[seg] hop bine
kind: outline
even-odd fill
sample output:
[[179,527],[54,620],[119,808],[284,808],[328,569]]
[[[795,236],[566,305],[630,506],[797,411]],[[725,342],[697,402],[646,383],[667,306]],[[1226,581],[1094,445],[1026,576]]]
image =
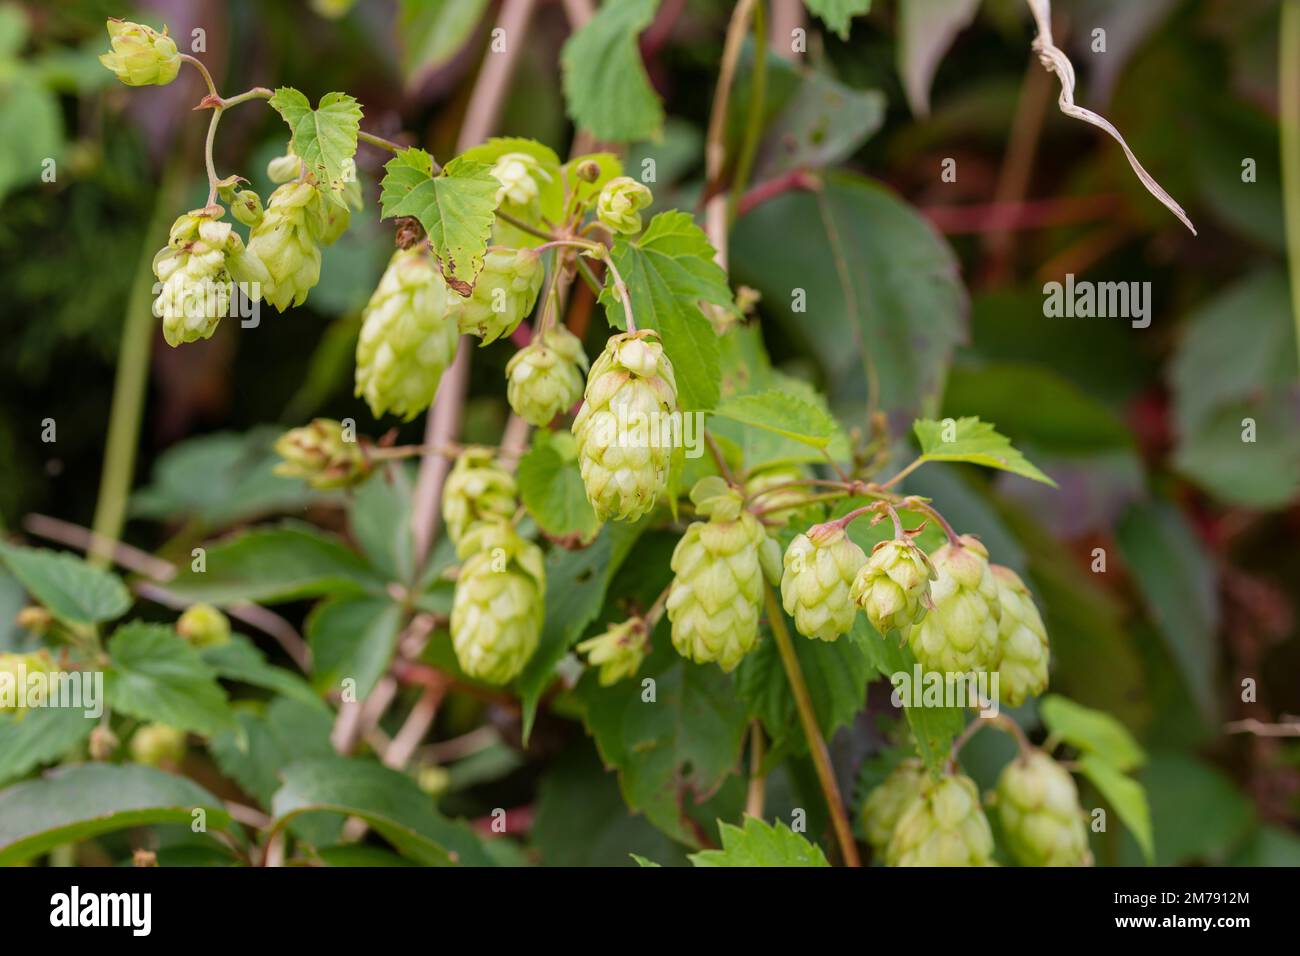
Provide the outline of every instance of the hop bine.
[[599,519],[636,520],[649,512],[665,487],[672,453],[671,441],[665,439],[666,426],[676,409],[677,392],[673,369],[653,329],[613,336],[590,370],[582,406],[572,425],[577,443],[580,469],[588,498]]
[[364,310],[362,328],[357,344],[355,382],[357,395],[364,397],[376,419],[388,411],[408,420],[430,407],[442,376],[454,358],[458,340],[456,313],[461,300],[449,291],[438,266],[424,244],[396,252]]
[[526,421],[538,428],[547,425],[558,415],[574,406],[582,397],[585,371],[588,367],[588,360],[579,339],[561,325],[545,329],[540,338],[516,352],[506,367],[508,401],[513,411]]
[[990,826],[980,805],[979,794],[975,783],[965,775],[954,774],[927,783],[899,817],[886,851],[886,862],[892,866],[932,866],[955,867],[992,865],[993,840]]
[[852,599],[863,609],[874,628],[883,636],[896,629],[903,629],[918,622],[925,615],[930,597],[930,581],[936,574],[924,553],[908,540],[892,539],[878,544],[855,578],[852,587]]
[[456,315],[461,333],[479,336],[482,346],[511,334],[532,310],[545,277],[539,254],[531,249],[523,248],[515,250],[491,250],[484,256],[484,265],[477,278],[470,296],[461,302]]
[[283,460],[275,466],[274,473],[283,477],[305,479],[311,487],[322,490],[348,487],[364,481],[371,474],[372,465],[361,442],[347,435],[342,424],[338,421],[317,418],[307,426],[290,430],[281,436],[275,444],[275,451]]
[[997,586],[1001,611],[999,626],[999,641],[1001,656],[999,667],[999,692],[1004,702],[1011,707],[1021,706],[1028,697],[1040,695],[1048,687],[1049,643],[1043,621],[1029,589],[1013,570],[999,565],[990,565]]
[[742,510],[742,497],[732,490],[710,497],[700,494],[702,482],[691,492],[697,511],[709,520],[692,522],[675,548],[670,564],[675,575],[665,606],[672,626],[672,643],[679,654],[698,663],[716,662],[729,673],[757,645],[759,612],[764,584],[759,552],[766,535],[754,515]]
[[929,777],[923,763],[917,758],[907,758],[895,767],[881,784],[871,791],[862,807],[862,817],[863,829],[868,841],[878,855],[884,852],[904,811],[919,797]]
[[447,478],[443,489],[442,508],[443,518],[452,542],[458,545],[473,525],[486,520],[511,518],[516,508],[516,484],[512,475],[497,464],[491,449],[470,446],[461,452]]
[[794,618],[796,629],[806,637],[832,642],[851,629],[856,611],[850,592],[850,587],[858,571],[866,561],[866,554],[847,535],[843,527],[833,523],[815,526],[806,534],[797,535],[786,550],[783,562],[784,572],[780,583],[784,610]]
[[506,684],[519,674],[537,647],[544,615],[545,572],[542,552],[536,545],[522,538],[505,520],[479,522],[464,535],[457,548],[464,560],[457,580],[450,621],[453,646],[461,669],[470,677],[497,685]]
[[931,556],[935,577],[930,588],[932,607],[920,621],[907,629],[906,638],[914,656],[926,672],[939,672],[954,678],[960,674],[985,673],[996,671],[1000,658],[998,628],[1001,612],[997,586],[989,567],[987,549],[975,538],[965,534],[958,544],[946,543]]
[[1092,866],[1083,809],[1079,806],[1078,791],[1070,773],[1044,752],[1036,750],[1018,757],[1006,766],[999,778],[996,790],[996,805],[1008,851],[1023,866]]

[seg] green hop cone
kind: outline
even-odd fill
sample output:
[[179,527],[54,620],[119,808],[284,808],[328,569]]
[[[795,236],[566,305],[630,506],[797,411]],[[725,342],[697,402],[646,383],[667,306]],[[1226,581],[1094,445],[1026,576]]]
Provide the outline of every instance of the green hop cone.
[[116,75],[121,82],[128,86],[165,85],[173,81],[179,72],[181,61],[175,42],[167,35],[166,28],[160,33],[145,25],[111,18],[106,25],[110,38],[111,52],[101,55],[98,60]]
[[583,404],[573,423],[581,474],[589,501],[599,519],[636,520],[650,511],[666,485],[672,453],[671,441],[666,440],[670,418],[676,411],[677,390],[672,366],[652,329],[612,336],[588,375]]
[[154,314],[162,319],[164,338],[171,347],[210,337],[228,311],[235,284],[240,284],[245,295],[255,302],[263,295],[270,280],[266,267],[252,248],[246,249],[231,223],[219,220],[222,210],[216,206],[184,214],[176,219],[170,230],[168,244],[155,255],[152,266],[160,285],[153,307]]
[[862,819],[863,829],[869,843],[877,855],[883,854],[903,813],[919,796],[929,777],[923,764],[918,758],[907,758],[897,765],[883,781],[869,793],[862,807]]
[[0,653],[0,714],[11,712],[21,717],[29,706],[43,704],[43,685],[28,683],[29,675],[38,674],[48,674],[54,672],[55,666],[48,653],[44,650],[31,653]]
[[954,678],[959,674],[990,673],[997,669],[1000,659],[998,632],[1000,609],[997,585],[989,567],[987,549],[975,538],[964,534],[959,547],[947,543],[930,557],[936,575],[930,589],[932,607],[917,623],[907,628],[906,639],[916,659],[926,672],[939,672]]
[[472,526],[481,521],[510,518],[516,510],[516,484],[513,476],[497,464],[490,449],[470,446],[461,452],[447,478],[443,489],[442,506],[443,519],[451,539],[458,546]]
[[230,642],[231,628],[229,620],[221,611],[209,604],[199,603],[188,608],[177,621],[176,630],[179,635],[196,648],[204,648],[222,645]]
[[1034,751],[1027,756],[1019,756],[1006,766],[999,778],[996,790],[996,805],[1007,847],[1013,858],[1023,866],[1091,866],[1093,861],[1089,848],[1084,812],[1080,806],[1077,788],[1069,772],[1043,751]]
[[261,219],[264,213],[260,196],[253,190],[239,190],[234,193],[231,202],[231,211],[234,218],[241,223],[250,227],[256,226]]
[[895,629],[902,629],[918,622],[926,614],[933,571],[925,554],[908,540],[890,539],[877,544],[867,562],[862,566],[853,582],[852,597],[855,603],[863,609],[874,628],[883,636]]
[[858,571],[867,559],[863,550],[850,539],[842,527],[832,524],[815,526],[808,534],[798,534],[785,551],[780,589],[785,612],[793,617],[796,628],[805,637],[832,642],[851,629],[857,608],[851,598],[850,587]]
[[633,618],[624,622],[613,624],[603,633],[577,645],[578,652],[586,655],[589,666],[599,667],[599,682],[601,686],[610,686],[621,680],[635,675],[649,650],[649,637],[647,623],[642,618]]
[[516,250],[493,250],[485,255],[483,268],[479,274],[470,297],[461,301],[457,317],[461,333],[479,336],[482,346],[513,332],[534,307],[545,274],[538,252],[524,248]]
[[520,537],[507,521],[480,522],[467,532],[458,549],[465,558],[457,580],[450,621],[451,640],[461,669],[470,677],[497,685],[506,684],[520,673],[538,645],[544,614],[545,573],[542,551],[534,544]]
[[540,338],[516,352],[506,367],[508,401],[513,411],[530,424],[539,427],[547,425],[558,415],[573,407],[582,398],[588,361],[580,340],[562,326],[557,325],[547,329]]
[[353,486],[366,479],[371,474],[371,465],[360,442],[350,435],[339,421],[319,418],[304,427],[292,429],[282,435],[275,444],[275,451],[283,460],[274,467],[274,473],[283,477],[304,479],[313,488],[324,490]]
[[270,287],[265,292],[266,300],[283,312],[292,305],[300,305],[319,280],[321,255],[310,220],[314,215],[313,203],[318,201],[315,188],[307,182],[282,184],[270,196],[264,215],[250,233],[249,248],[265,265],[270,277]]
[[182,731],[162,723],[149,723],[138,728],[132,736],[129,747],[132,760],[137,763],[152,766],[178,766],[183,759],[186,751],[186,734]]
[[1048,687],[1049,642],[1040,613],[1028,588],[1013,570],[999,565],[991,565],[991,570],[997,584],[1001,611],[999,634],[1001,659],[998,670],[1000,698],[1010,707],[1020,706],[1028,697],[1041,695]]
[[376,419],[388,411],[408,420],[430,407],[443,374],[454,358],[458,340],[455,311],[460,301],[448,289],[435,260],[424,245],[396,251],[363,312],[363,324],[357,344],[355,382],[356,395],[364,397]]
[[615,233],[633,234],[642,231],[641,210],[649,206],[653,199],[650,188],[630,177],[622,176],[610,180],[602,189],[596,202],[596,211],[599,221]]
[[278,185],[287,183],[298,178],[302,173],[303,167],[301,159],[290,151],[283,155],[272,159],[267,166],[267,177],[274,183]]
[[502,184],[497,193],[497,204],[506,212],[530,222],[538,217],[540,210],[540,193],[542,185],[551,181],[551,176],[542,167],[538,159],[530,154],[519,152],[510,152],[502,155],[491,168],[491,174]]
[[992,865],[993,839],[989,823],[983,812],[975,782],[963,775],[948,775],[937,781],[929,781],[900,815],[886,850],[886,863],[891,866],[930,866],[955,867]]
[[746,497],[763,510],[765,519],[773,519],[787,525],[796,515],[808,496],[806,487],[783,487],[806,477],[798,466],[778,466],[752,473],[748,476],[744,486]]
[[670,564],[675,574],[666,604],[673,645],[680,655],[701,664],[715,661],[728,673],[757,645],[759,612],[765,585],[758,552],[766,536],[761,525],[751,513],[741,510],[741,497],[735,491],[706,500],[691,492],[699,514],[707,515],[709,520],[692,522],[675,548]]

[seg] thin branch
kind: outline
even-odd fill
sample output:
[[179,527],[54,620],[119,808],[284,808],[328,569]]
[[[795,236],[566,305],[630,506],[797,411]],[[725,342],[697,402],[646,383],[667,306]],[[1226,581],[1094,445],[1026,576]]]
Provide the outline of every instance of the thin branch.
[[764,815],[765,801],[765,777],[762,772],[764,757],[764,738],[760,721],[754,720],[751,725],[750,772],[745,810],[745,815],[761,819]]
[[1300,737],[1300,718],[1285,719],[1279,723],[1270,724],[1252,718],[1228,722],[1224,726],[1224,731],[1229,734],[1246,733],[1261,737]]
[[739,0],[733,10],[727,30],[721,64],[710,114],[705,147],[705,172],[707,189],[717,191],[705,206],[706,232],[715,250],[715,260],[726,271],[728,260],[728,198],[719,188],[726,161],[726,123],[731,91],[745,36],[748,31],[755,0]]

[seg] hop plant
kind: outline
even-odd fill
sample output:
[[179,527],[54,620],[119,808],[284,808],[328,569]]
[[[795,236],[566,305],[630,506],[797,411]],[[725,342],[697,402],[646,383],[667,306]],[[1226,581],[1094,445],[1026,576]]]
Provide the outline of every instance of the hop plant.
[[372,466],[360,442],[348,435],[340,421],[318,418],[307,426],[290,430],[282,435],[275,444],[275,451],[283,460],[274,467],[274,473],[284,477],[305,479],[311,487],[323,490],[347,487],[357,484],[369,477]]
[[855,576],[866,560],[864,551],[850,539],[842,526],[833,523],[814,527],[808,534],[798,534],[784,553],[781,592],[784,610],[794,618],[796,629],[806,637],[832,642],[851,629],[856,609],[849,590]]
[[49,674],[55,670],[54,664],[46,650],[30,653],[10,653],[0,654],[0,713],[12,712],[20,716],[26,711],[27,707],[40,702],[40,685],[27,685],[28,677],[32,674]]
[[479,522],[512,517],[516,507],[516,484],[512,475],[497,464],[490,449],[470,446],[461,452],[445,482],[442,501],[443,519],[453,543],[459,544],[472,526]]
[[999,624],[999,640],[1001,659],[998,670],[1000,696],[1008,706],[1019,707],[1028,697],[1040,695],[1048,687],[1049,642],[1041,616],[1029,589],[1015,572],[1003,566],[991,565],[992,574],[997,585],[1001,612]]
[[907,629],[906,638],[913,654],[925,670],[952,675],[995,671],[1000,661],[998,627],[1001,613],[997,586],[989,567],[987,549],[975,538],[965,534],[958,544],[945,544],[931,556],[935,577],[930,587],[932,607],[919,622]]
[[362,329],[357,343],[355,380],[356,394],[364,397],[376,419],[389,411],[408,420],[430,406],[444,372],[454,358],[458,337],[456,315],[460,299],[449,292],[438,266],[424,245],[396,251],[364,310]]
[[491,168],[491,174],[502,184],[497,193],[497,202],[508,212],[528,220],[535,218],[539,211],[540,192],[542,184],[551,182],[551,176],[542,168],[538,159],[530,154],[521,152],[511,152],[500,156]]
[[117,76],[119,81],[128,86],[165,85],[171,83],[177,76],[182,62],[174,40],[167,35],[165,27],[161,34],[144,24],[110,18],[106,24],[112,52],[100,55],[99,61]]
[[220,320],[228,311],[234,283],[241,283],[248,298],[257,301],[270,283],[269,271],[251,246],[247,250],[230,223],[220,220],[221,208],[216,206],[183,214],[172,224],[167,245],[154,256],[152,267],[161,287],[153,306],[154,314],[162,319],[164,338],[170,346],[208,338],[214,333]]
[[1080,807],[1077,788],[1069,772],[1044,752],[1035,750],[1027,755],[1019,756],[1005,767],[996,785],[996,805],[1007,848],[1016,861],[1025,866],[1092,866],[1083,811]]
[[679,654],[700,664],[715,661],[728,673],[757,645],[759,612],[764,584],[758,551],[766,536],[756,517],[742,509],[742,497],[732,489],[710,496],[700,494],[703,481],[691,492],[697,511],[709,519],[691,523],[672,554],[671,567],[675,574],[666,603],[673,645]]
[[582,406],[573,423],[581,473],[589,501],[599,519],[636,520],[650,511],[665,486],[672,453],[671,443],[663,440],[663,429],[654,426],[676,411],[677,392],[673,369],[653,329],[613,336],[590,370]]
[[203,648],[222,645],[230,642],[231,628],[229,620],[221,611],[209,604],[199,603],[188,608],[177,621],[176,628],[177,633],[196,648]]
[[519,674],[537,647],[544,614],[545,571],[542,551],[534,544],[521,538],[507,521],[496,520],[477,523],[461,540],[457,551],[465,558],[457,581],[450,620],[452,643],[461,669],[472,678],[499,685],[505,684]]
[[260,196],[254,190],[238,190],[233,195],[231,202],[231,213],[236,220],[249,227],[255,226],[261,219],[264,213]]
[[301,175],[303,168],[302,160],[291,151],[285,154],[274,158],[267,164],[267,176],[275,185],[284,184],[296,179]]
[[598,197],[596,206],[597,216],[600,222],[616,233],[632,234],[640,232],[642,227],[641,210],[649,206],[653,200],[652,193],[647,186],[629,177],[621,176],[610,180],[602,189]]
[[990,826],[981,807],[977,787],[968,776],[954,774],[926,783],[899,817],[886,851],[886,862],[891,866],[936,866],[951,867],[992,865],[993,839]]
[[132,736],[129,747],[132,759],[136,763],[154,766],[169,765],[178,766],[184,758],[186,747],[186,738],[184,732],[173,727],[159,723],[149,723],[138,728]]
[[560,324],[545,330],[540,338],[516,352],[506,367],[508,401],[513,411],[530,424],[539,427],[547,425],[559,414],[572,407],[582,397],[588,360],[580,340]]
[[883,853],[888,844],[903,813],[920,795],[929,777],[923,764],[918,758],[907,758],[897,765],[881,783],[870,792],[862,807],[862,817],[863,829],[869,843],[877,854]]
[[457,315],[460,332],[479,336],[482,346],[513,332],[534,307],[545,274],[538,252],[522,247],[516,250],[492,250],[485,255],[484,264],[470,296],[461,302]]
[[935,573],[924,553],[908,540],[890,539],[877,544],[867,562],[861,567],[852,585],[852,599],[863,609],[874,628],[883,636],[895,629],[903,629],[918,622],[925,615],[930,597],[930,582]]
[[321,254],[310,221],[318,212],[312,205],[319,201],[316,188],[308,182],[290,182],[277,187],[270,197],[264,215],[250,233],[249,248],[265,265],[270,277],[270,288],[265,292],[266,300],[283,312],[291,305],[302,305],[308,293],[319,281]]
[[745,496],[763,509],[765,519],[773,519],[783,524],[789,523],[796,515],[798,508],[808,497],[804,489],[797,487],[781,487],[806,477],[798,466],[777,466],[752,473],[748,476],[744,486]]
[[577,645],[578,652],[586,655],[590,666],[599,668],[599,683],[603,686],[610,686],[637,673],[649,649],[649,635],[647,623],[641,618],[633,618],[624,622],[613,624],[603,633]]

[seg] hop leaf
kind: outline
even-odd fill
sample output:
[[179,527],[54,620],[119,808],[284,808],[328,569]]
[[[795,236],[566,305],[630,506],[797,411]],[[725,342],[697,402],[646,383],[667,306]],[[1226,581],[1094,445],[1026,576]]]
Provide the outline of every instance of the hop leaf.
[[355,178],[354,159],[362,111],[356,99],[350,95],[334,92],[325,94],[320,100],[317,109],[312,109],[307,98],[295,88],[279,88],[268,103],[281,114],[291,131],[290,152],[301,160],[319,185],[332,192],[339,192],[349,180]]

